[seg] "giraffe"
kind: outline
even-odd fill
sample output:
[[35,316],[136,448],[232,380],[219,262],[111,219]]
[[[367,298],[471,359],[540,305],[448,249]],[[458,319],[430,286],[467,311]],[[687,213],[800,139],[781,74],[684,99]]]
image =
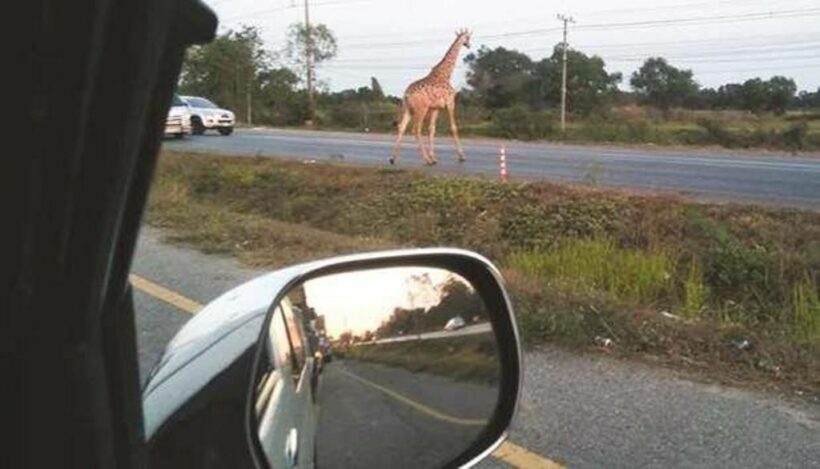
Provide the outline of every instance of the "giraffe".
[[[465,161],[465,155],[459,137],[455,113],[455,100],[457,92],[449,83],[460,52],[461,47],[470,48],[471,32],[465,29],[456,32],[456,38],[440,62],[432,68],[427,76],[410,84],[405,91],[395,147],[389,161],[391,165],[398,162],[402,138],[409,123],[413,120],[413,130],[420,149],[421,155],[426,165],[433,165],[437,164],[434,143],[437,119],[441,110],[446,110],[449,116],[450,126],[455,143],[459,162]],[[425,146],[422,135],[423,126],[429,115],[429,151]]]

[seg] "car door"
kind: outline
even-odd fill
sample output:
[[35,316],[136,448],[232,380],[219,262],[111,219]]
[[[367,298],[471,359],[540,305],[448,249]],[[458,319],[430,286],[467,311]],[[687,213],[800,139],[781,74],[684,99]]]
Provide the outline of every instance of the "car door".
[[316,413],[314,402],[312,380],[314,373],[315,360],[305,330],[305,322],[301,312],[288,301],[283,301],[282,309],[292,349],[293,365],[291,372],[291,378],[295,388],[295,399],[299,413],[296,417],[299,423],[298,438],[301,467],[313,467],[314,452]]
[[262,448],[273,468],[313,467],[313,447],[315,419],[310,383],[312,360],[308,360],[304,339],[290,303],[285,299],[275,310],[270,322],[265,352],[260,366],[269,368],[262,370],[262,379],[257,387],[255,407],[259,437]]

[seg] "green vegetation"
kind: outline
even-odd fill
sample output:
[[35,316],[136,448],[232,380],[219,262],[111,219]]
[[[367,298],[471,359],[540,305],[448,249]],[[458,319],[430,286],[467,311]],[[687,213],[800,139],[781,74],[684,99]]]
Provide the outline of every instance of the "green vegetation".
[[693,77],[692,71],[679,69],[671,65],[664,59],[660,57],[653,57],[646,60],[642,66],[632,75],[630,83],[643,100],[665,111],[669,110],[674,106],[681,106],[687,100],[696,95],[698,87]]
[[465,282],[452,278],[445,283],[441,290],[441,299],[438,304],[425,308],[408,309],[396,307],[388,319],[383,321],[376,331],[379,337],[387,337],[400,335],[404,331],[422,332],[435,331],[440,331],[452,317],[459,316],[468,321],[473,320],[480,320],[487,321],[488,318],[484,303],[476,292]]
[[662,299],[670,288],[671,272],[674,266],[672,261],[660,252],[645,252],[640,250],[619,248],[611,239],[582,239],[562,241],[555,249],[512,253],[506,264],[511,268],[517,269],[534,278],[549,282],[559,281],[568,288],[589,289],[608,293],[614,297],[639,304],[652,304]]
[[406,369],[415,373],[420,372],[449,377],[456,380],[493,384],[498,382],[499,374],[499,363],[495,340],[490,334],[476,335],[418,341],[414,340],[392,343],[356,345],[337,349],[336,353],[338,357],[382,364]]
[[[416,171],[359,168],[326,164],[307,165],[262,159],[170,154],[161,156],[146,221],[169,229],[170,236],[208,250],[231,253],[255,265],[276,266],[326,255],[395,246],[457,246],[479,251],[502,266],[516,309],[523,337],[528,345],[550,342],[589,348],[599,336],[612,339],[618,353],[650,355],[687,368],[718,370],[720,379],[761,381],[820,392],[820,300],[820,213],[753,206],[696,204],[669,196],[642,196],[584,186],[569,186],[545,183],[501,184],[480,178],[432,177]],[[740,350],[733,343],[745,338],[754,346]]]
[[793,286],[792,295],[792,305],[794,318],[795,332],[798,336],[809,342],[816,342],[820,341],[820,296],[818,292],[816,281],[808,276],[803,281]]

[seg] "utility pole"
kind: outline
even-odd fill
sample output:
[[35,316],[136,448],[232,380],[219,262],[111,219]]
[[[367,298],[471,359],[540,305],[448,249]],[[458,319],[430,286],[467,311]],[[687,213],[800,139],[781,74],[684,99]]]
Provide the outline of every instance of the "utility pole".
[[567,37],[567,33],[568,23],[573,23],[575,22],[573,18],[565,15],[559,14],[557,16],[558,20],[563,22],[563,40],[562,47],[563,51],[562,66],[562,76],[561,99],[561,128],[562,134],[566,129],[566,102],[567,80],[567,52],[568,48]]
[[246,84],[246,118],[248,125],[252,125],[252,101],[251,86],[253,86],[253,77],[251,77]]
[[315,99],[314,80],[313,57],[313,42],[309,11],[309,0],[304,0],[304,6],[305,24],[307,36],[306,41],[306,60],[308,95],[308,125],[313,127],[315,116]]

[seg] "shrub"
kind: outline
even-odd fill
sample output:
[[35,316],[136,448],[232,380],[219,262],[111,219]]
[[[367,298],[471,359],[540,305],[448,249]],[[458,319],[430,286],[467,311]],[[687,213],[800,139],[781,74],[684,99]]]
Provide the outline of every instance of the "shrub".
[[806,146],[806,139],[808,132],[808,124],[804,121],[792,125],[787,129],[781,133],[781,140],[784,147],[792,151],[803,150]]
[[707,131],[707,138],[710,142],[729,148],[741,146],[741,142],[739,138],[730,132],[722,122],[712,119],[703,118],[698,120],[698,125]]
[[493,129],[497,136],[505,138],[523,140],[534,140],[547,138],[553,135],[554,131],[554,121],[553,117],[550,113],[539,111],[533,111],[522,105],[516,105],[516,106],[496,111],[492,118]]

